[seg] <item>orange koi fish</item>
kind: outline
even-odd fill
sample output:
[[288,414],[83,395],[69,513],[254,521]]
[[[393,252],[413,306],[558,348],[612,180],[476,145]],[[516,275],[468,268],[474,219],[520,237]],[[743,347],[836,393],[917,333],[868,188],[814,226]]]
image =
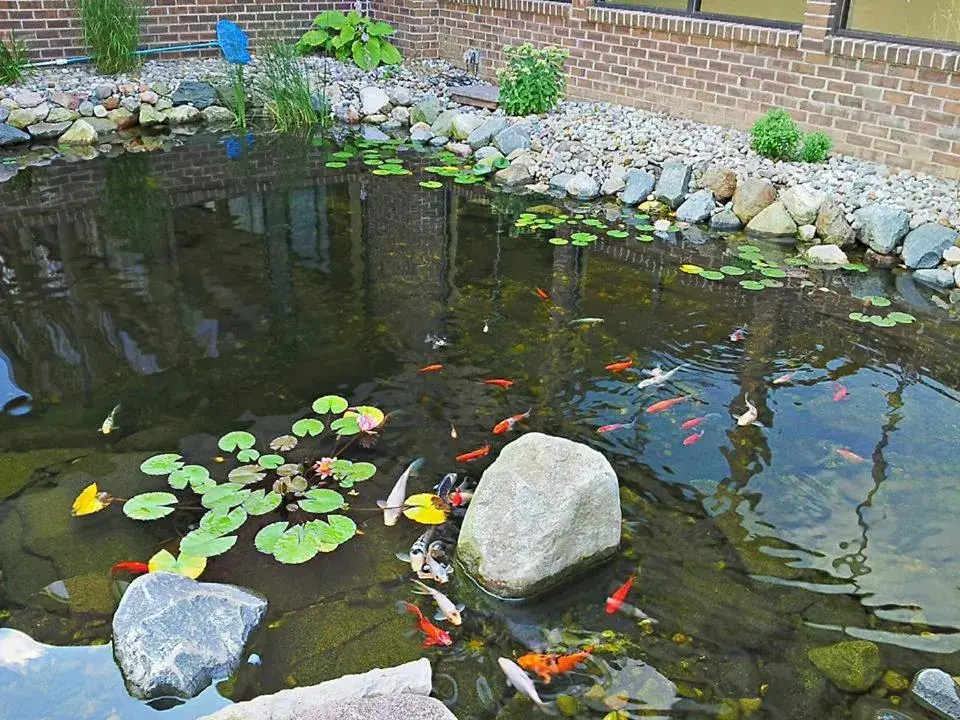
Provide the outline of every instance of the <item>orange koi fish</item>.
[[605,366],[605,369],[612,372],[620,372],[629,368],[633,366],[633,359],[625,361],[609,364]]
[[629,423],[615,423],[602,426],[597,429],[597,433],[602,434],[634,427],[637,421],[635,420]]
[[536,295],[542,300],[549,301],[550,297],[548,293],[539,287],[536,287],[535,290]]
[[835,392],[833,396],[833,401],[838,402],[844,400],[849,396],[849,392],[845,386],[840,383],[834,383]]
[[624,602],[632,587],[634,580],[634,575],[631,575],[614,593],[614,594],[606,600],[605,610],[607,614],[615,614],[624,604]]
[[497,435],[506,433],[512,430],[517,423],[528,418],[532,412],[532,407],[526,412],[506,418],[495,425],[492,432]]
[[443,366],[442,364],[433,364],[420,368],[417,372],[422,373],[434,372],[442,370]]
[[424,633],[423,647],[428,648],[434,646],[450,646],[454,643],[448,632],[437,627],[427,620],[418,606],[412,603],[406,602],[404,605],[406,611],[416,616],[417,620],[417,628]]
[[707,415],[696,417],[690,419],[681,424],[681,429],[687,430],[695,428],[712,417],[718,417],[718,413],[709,413]]
[[484,379],[484,384],[496,386],[505,389],[509,389],[514,385],[514,381],[508,379],[494,378]]
[[569,672],[585,661],[592,654],[592,648],[587,647],[584,651],[563,655],[548,653],[528,653],[518,658],[517,663],[520,667],[537,675],[543,683],[548,684],[552,681],[552,676]]
[[120,571],[124,571],[135,574],[145,574],[149,572],[149,568],[146,563],[131,561],[125,561],[117,563],[110,568],[110,575]]
[[655,414],[666,411],[676,405],[688,400],[692,396],[686,395],[657,402],[646,409],[646,414]]
[[796,372],[791,372],[777,377],[772,380],[772,384],[777,385],[788,383],[796,374]]
[[690,446],[694,444],[700,440],[704,436],[704,432],[703,430],[693,433],[684,438],[683,443],[684,446]]
[[845,459],[856,464],[862,463],[867,461],[865,458],[854,452],[843,448],[837,448],[835,452]]
[[490,451],[490,445],[486,443],[483,447],[464,454],[459,455],[455,458],[457,462],[470,462],[486,456]]

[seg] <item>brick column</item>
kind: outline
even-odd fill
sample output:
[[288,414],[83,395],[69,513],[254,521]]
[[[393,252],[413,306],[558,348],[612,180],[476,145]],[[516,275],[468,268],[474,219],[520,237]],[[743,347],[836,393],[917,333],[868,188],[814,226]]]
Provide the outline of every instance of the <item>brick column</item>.
[[807,0],[807,2],[801,34],[800,49],[820,53],[825,51],[825,41],[828,35],[833,29],[841,9],[841,0]]

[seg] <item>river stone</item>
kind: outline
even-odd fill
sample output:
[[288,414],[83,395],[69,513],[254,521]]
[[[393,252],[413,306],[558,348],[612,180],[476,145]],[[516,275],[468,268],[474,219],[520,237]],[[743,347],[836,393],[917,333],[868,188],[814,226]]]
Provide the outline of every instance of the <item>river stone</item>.
[[655,187],[656,199],[669,206],[672,210],[676,210],[682,203],[687,192],[691,174],[691,168],[686,164],[680,161],[672,161],[665,164],[660,177]]
[[53,91],[50,96],[50,101],[55,104],[63,108],[70,110],[77,110],[81,101],[78,96],[74,94],[60,91]]
[[84,100],[80,105],[78,109],[79,112],[82,117],[91,117],[94,113],[94,104],[88,100]]
[[550,189],[566,192],[566,186],[573,177],[572,174],[563,172],[553,175],[550,179],[548,184]]
[[44,100],[44,96],[36,91],[28,90],[22,90],[13,93],[12,98],[20,108],[31,108],[39,106]]
[[917,703],[933,712],[939,717],[948,720],[960,720],[960,690],[955,680],[948,674],[940,669],[928,668],[918,672],[914,678],[910,691],[912,697]]
[[165,115],[157,110],[154,106],[147,104],[141,104],[139,107],[139,122],[142,127],[150,127],[162,124],[167,121]]
[[467,139],[468,144],[475,149],[488,145],[492,142],[494,137],[507,127],[507,119],[500,116],[494,116],[487,119],[480,125],[471,132]]
[[234,113],[226,107],[215,105],[211,105],[201,111],[202,118],[206,123],[220,125],[233,123],[235,119]]
[[410,135],[411,141],[423,143],[427,142],[433,137],[433,133],[428,126],[414,129],[411,130]]
[[750,220],[746,227],[747,232],[758,236],[769,237],[780,237],[795,236],[798,227],[782,202],[778,201],[766,207]]
[[490,145],[479,148],[474,152],[474,156],[477,161],[488,161],[492,162],[502,157],[504,157],[502,153],[494,147]]
[[435,136],[450,136],[453,128],[453,121],[459,112],[452,110],[446,110],[439,114],[431,125],[431,130]]
[[7,120],[8,124],[20,130],[24,130],[30,125],[36,123],[37,119],[33,109],[25,108],[18,108],[11,111]]
[[365,115],[379,114],[390,102],[388,94],[383,90],[375,86],[368,86],[360,89],[359,94],[361,105],[360,112]]
[[445,145],[449,142],[449,137],[440,135],[442,136],[434,136],[429,142],[430,145],[434,147],[441,147]]
[[726,232],[738,231],[742,228],[742,224],[738,216],[730,209],[725,209],[710,218],[710,229]]
[[58,106],[51,109],[46,116],[46,121],[51,123],[58,122],[73,121],[79,117],[78,113],[74,112],[63,107]]
[[60,138],[59,142],[66,145],[94,145],[98,140],[98,133],[86,119],[78,119],[69,128]]
[[748,178],[738,184],[733,197],[733,210],[743,223],[747,224],[763,210],[774,203],[777,198],[777,193],[775,188],[769,180],[761,178]]
[[939,264],[943,257],[944,252],[951,247],[960,235],[957,231],[936,223],[926,223],[909,232],[904,239],[901,257],[905,265],[910,269],[932,268]]
[[[361,674],[349,675],[310,686],[292,688],[231,705],[215,713],[203,717],[198,720],[297,720],[314,716],[306,714],[334,703],[347,703],[365,698],[400,695],[426,697],[432,690],[432,672],[430,662],[426,657],[387,669],[374,669]],[[408,717],[405,715],[393,715],[395,720]]]
[[9,116],[11,111],[7,108],[1,105],[0,106],[0,123],[5,123]]
[[927,269],[919,269],[914,271],[912,275],[915,280],[935,288],[945,290],[949,290],[955,286],[955,275],[953,269],[944,267],[939,268]]
[[623,190],[626,186],[625,179],[625,174],[620,174],[616,175],[612,175],[604,181],[600,189],[601,195],[608,196],[614,195]]
[[408,106],[412,104],[413,100],[411,92],[407,87],[398,84],[390,88],[388,92],[390,102],[395,106]]
[[566,186],[567,193],[579,200],[590,200],[596,198],[599,194],[599,188],[597,182],[589,175],[583,172],[578,172],[568,182]]
[[798,239],[804,243],[814,243],[816,236],[816,229],[815,225],[809,224],[799,226],[798,231]]
[[202,121],[201,111],[194,107],[187,105],[176,106],[163,111],[163,116],[170,125],[182,125]]
[[31,136],[37,139],[54,139],[59,137],[72,125],[70,121],[55,123],[37,123],[27,127]]
[[390,116],[391,120],[401,125],[408,125],[410,120],[410,112],[408,108],[399,104],[391,109]]
[[531,170],[529,161],[518,160],[513,162],[507,167],[494,173],[494,181],[499,184],[509,186],[515,186],[528,183],[534,179],[534,175]]
[[484,122],[484,118],[478,114],[472,113],[457,113],[453,118],[451,125],[452,136],[459,140],[467,140],[473,131],[479,128]]
[[804,252],[805,259],[813,263],[832,265],[843,265],[849,262],[848,257],[838,245],[831,244],[825,245],[816,245],[809,248]]
[[390,138],[385,132],[374,126],[368,125],[364,125],[361,130],[361,135],[365,140],[379,142],[385,142],[390,140]]
[[712,191],[708,189],[702,189],[689,196],[677,210],[676,215],[677,220],[690,223],[698,223],[703,221],[710,217],[715,207],[714,196]]
[[201,111],[217,102],[217,91],[213,86],[205,82],[191,81],[182,81],[173,94],[171,99],[174,106],[189,104]]
[[618,480],[613,468],[601,453],[583,444],[539,433],[529,433],[505,446],[499,456],[483,474],[466,514],[458,541],[457,554],[469,574],[487,591],[497,596],[515,598],[527,597],[549,590],[575,574],[613,554],[620,541],[621,513]]
[[805,225],[814,223],[818,216],[819,211],[826,197],[825,193],[808,184],[802,184],[784,190],[780,193],[779,198],[797,225]]
[[866,692],[881,676],[882,668],[880,651],[875,643],[862,640],[840,642],[832,645],[812,648],[808,651],[809,660],[835,685],[842,690],[859,693]]
[[113,636],[115,655],[133,695],[145,699],[168,695],[187,698],[194,697],[214,680],[230,676],[239,665],[247,638],[266,615],[267,603],[265,599],[237,586],[215,583],[201,583],[173,573],[151,573],[135,579],[124,593],[113,619]]
[[[133,97],[125,97],[121,102],[121,106],[127,110],[132,113],[136,113],[139,111],[140,105],[139,101]],[[96,108],[94,108],[94,112],[96,112]]]
[[848,222],[842,207],[834,198],[826,197],[822,203],[817,216],[815,224],[817,232],[823,243],[835,244],[843,248],[852,247],[856,241],[856,232]]
[[625,175],[625,188],[620,198],[622,203],[631,206],[635,205],[646,200],[648,196],[652,193],[656,185],[656,181],[652,174],[644,170],[634,168],[627,171]]
[[878,203],[874,203],[855,211],[854,216],[861,226],[858,232],[858,237],[860,241],[879,253],[886,254],[891,253],[910,229],[910,215],[899,208]]
[[494,138],[494,144],[504,155],[508,155],[512,152],[519,149],[529,149],[531,145],[531,129],[528,123],[518,123],[502,129]]
[[943,260],[945,264],[952,266],[960,264],[960,247],[956,246],[952,246],[945,249],[943,253]]
[[136,125],[138,121],[138,117],[125,108],[122,107],[115,110],[109,111],[107,119],[115,124],[116,128],[122,130]]
[[430,125],[436,120],[441,111],[441,106],[439,101],[434,95],[430,94],[422,98],[411,110],[411,123],[424,122]]
[[727,167],[719,166],[711,166],[703,175],[700,182],[701,187],[710,190],[713,194],[717,201],[724,203],[734,196],[737,184],[737,177],[735,171]]

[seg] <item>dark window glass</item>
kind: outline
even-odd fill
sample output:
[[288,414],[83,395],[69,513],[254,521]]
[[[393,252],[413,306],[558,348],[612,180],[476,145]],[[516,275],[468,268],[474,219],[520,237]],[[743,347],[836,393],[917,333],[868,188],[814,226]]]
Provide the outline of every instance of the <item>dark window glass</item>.
[[862,32],[886,34],[920,40],[930,40],[941,42],[960,43],[960,0],[881,0],[850,0],[846,29]]
[[607,4],[628,5],[638,10],[648,10],[653,11],[665,9],[672,10],[685,10],[689,7],[687,0],[604,0]]
[[784,22],[799,24],[803,22],[806,0],[701,0],[701,13],[734,16],[749,19]]

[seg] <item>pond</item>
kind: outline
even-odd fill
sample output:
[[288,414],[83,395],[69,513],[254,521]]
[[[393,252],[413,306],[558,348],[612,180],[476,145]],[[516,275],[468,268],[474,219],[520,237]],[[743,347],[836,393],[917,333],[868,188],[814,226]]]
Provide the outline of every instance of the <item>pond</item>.
[[[330,159],[335,148],[267,136],[240,150],[204,134],[171,151],[32,169],[0,188],[0,351],[5,409],[0,425],[0,624],[60,648],[37,658],[0,655],[0,688],[19,717],[154,718],[159,710],[128,697],[108,646],[118,588],[108,571],[117,561],[143,561],[187,532],[201,513],[183,510],[153,523],[135,523],[114,506],[90,517],[70,518],[72,500],[91,481],[121,497],[169,487],[138,469],[151,454],[170,452],[214,468],[218,438],[227,430],[249,430],[261,439],[284,433],[320,394],[333,393],[392,413],[378,441],[357,455],[380,469],[349,498],[361,536],[302,565],[283,565],[253,548],[254,528],[244,528],[233,551],[210,559],[203,580],[240,583],[267,595],[271,609],[250,648],[262,661],[162,716],[194,718],[228,702],[428,656],[434,665],[435,693],[462,719],[534,717],[532,705],[507,688],[495,659],[537,649],[594,645],[594,659],[539,690],[575,717],[601,718],[615,708],[632,717],[873,718],[874,709],[896,706],[910,718],[930,717],[912,705],[898,679],[932,665],[960,675],[960,491],[952,458],[960,422],[957,328],[916,308],[917,322],[888,328],[849,320],[864,296],[895,296],[910,289],[888,272],[812,271],[759,292],[677,271],[684,262],[717,268],[746,239],[668,232],[652,241],[604,236],[586,247],[550,244],[551,234],[516,226],[522,212],[611,223],[603,208],[542,208],[551,198],[514,196],[444,179],[440,190],[419,186],[430,159],[400,147],[412,176],[375,175],[355,158]],[[446,471],[475,481],[507,441],[528,430],[558,435],[594,446],[612,462],[622,484],[623,540],[614,561],[532,603],[506,604],[485,596],[458,570],[443,591],[466,608],[452,648],[424,649],[396,602],[415,599],[399,552],[406,552],[423,528],[406,520],[387,528],[376,505],[414,457],[427,460],[409,490],[427,493]],[[811,664],[807,651],[855,637],[877,643],[887,676],[867,695],[840,691]],[[654,626],[604,612],[605,598],[631,574],[637,575],[630,601],[659,622]],[[638,389],[644,367],[682,368],[662,387]],[[508,435],[490,435],[494,423],[531,407],[531,417]],[[737,426],[746,394],[757,407],[759,425]],[[656,401],[685,394],[692,398],[664,413],[644,413]],[[491,455],[466,466],[453,458],[488,442]],[[105,436],[96,431],[118,402],[117,430]],[[784,248],[760,243],[756,253],[779,259]],[[482,383],[490,377],[514,380],[509,391]],[[614,373],[605,366],[630,358],[634,367]],[[633,426],[601,434],[598,427],[635,421]],[[706,416],[694,430],[681,424]]]

